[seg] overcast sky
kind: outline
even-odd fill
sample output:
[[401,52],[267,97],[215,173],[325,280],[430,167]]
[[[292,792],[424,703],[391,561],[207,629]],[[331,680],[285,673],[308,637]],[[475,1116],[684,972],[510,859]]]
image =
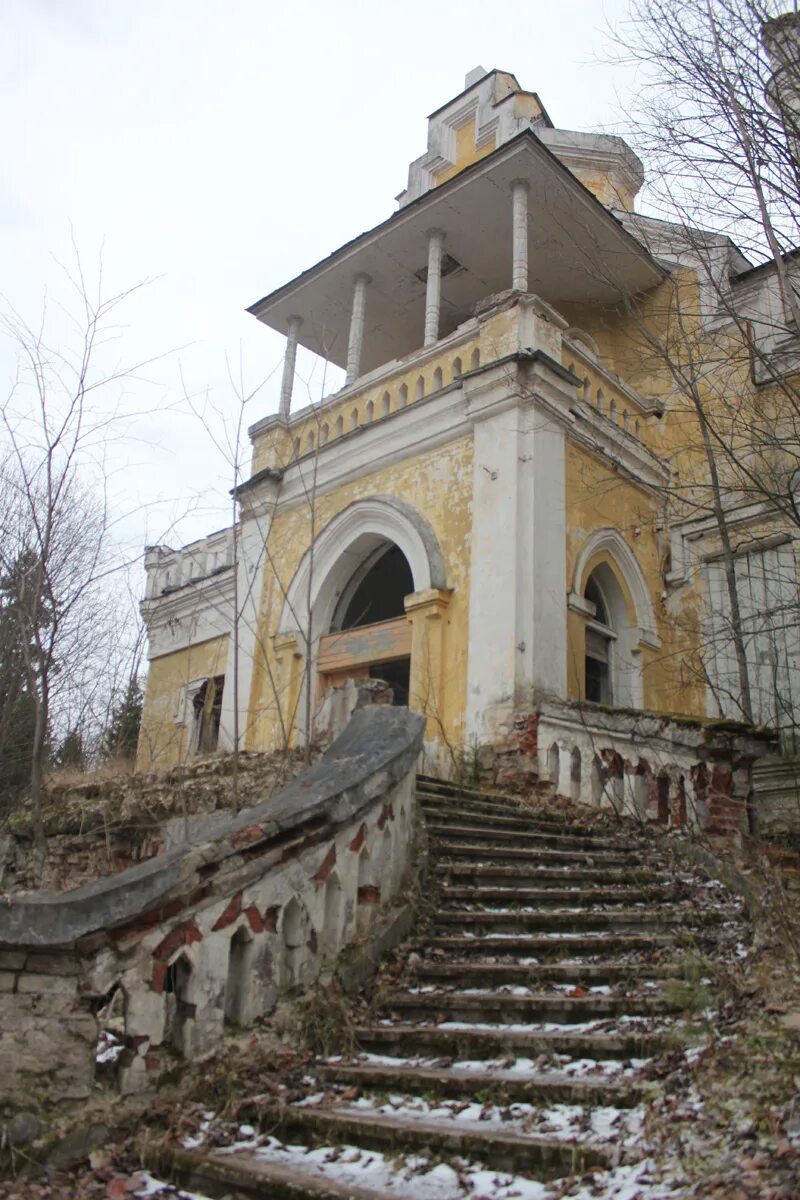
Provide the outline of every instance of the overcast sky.
[[[632,80],[601,61],[608,52],[605,25],[625,18],[627,0],[508,0],[497,6],[474,0],[414,0],[388,5],[338,0],[44,0],[2,0],[2,176],[0,180],[0,293],[34,323],[46,292],[52,306],[66,291],[57,261],[69,259],[72,229],[87,277],[95,278],[101,253],[107,294],[152,280],[125,304],[116,349],[121,360],[135,361],[171,352],[128,385],[127,405],[154,410],[115,451],[114,501],[131,513],[122,526],[131,546],[160,540],[177,545],[228,523],[230,475],[198,420],[180,411],[182,380],[193,395],[208,391],[223,413],[235,410],[225,365],[243,363],[246,387],[267,380],[249,410],[248,423],[276,410],[283,340],[244,312],[245,307],[396,210],[394,198],[406,184],[408,163],[426,150],[426,115],[463,89],[464,74],[477,64],[513,71],[524,88],[537,91],[557,127],[588,130],[616,127]],[[12,347],[0,343],[0,369],[9,383],[15,373]],[[319,399],[320,374],[311,379],[311,398]],[[303,403],[304,387],[298,381],[295,400]]]

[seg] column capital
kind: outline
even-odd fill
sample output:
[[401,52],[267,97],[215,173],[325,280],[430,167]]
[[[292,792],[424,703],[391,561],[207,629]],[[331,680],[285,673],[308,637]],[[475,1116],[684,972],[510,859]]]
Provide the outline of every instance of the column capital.
[[431,239],[437,238],[443,242],[446,236],[446,235],[444,230],[438,227],[433,227],[426,230],[426,238]]
[[510,185],[512,191],[520,189],[524,189],[526,191],[530,191],[530,184],[528,179],[521,177],[519,177],[512,180]]
[[419,592],[413,593],[405,597],[404,606],[406,614],[409,619],[415,616],[437,617],[441,615],[449,604],[453,589],[445,588],[430,588]]
[[354,275],[354,284],[368,286],[372,281],[371,276],[365,272],[359,272]]

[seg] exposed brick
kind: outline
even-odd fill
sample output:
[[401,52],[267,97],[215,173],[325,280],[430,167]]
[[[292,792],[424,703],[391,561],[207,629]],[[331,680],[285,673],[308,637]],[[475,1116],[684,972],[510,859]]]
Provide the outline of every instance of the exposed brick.
[[264,922],[258,910],[254,905],[250,905],[244,910],[244,914],[247,920],[249,926],[252,932],[257,933],[263,932],[265,928]]
[[265,932],[277,933],[277,926],[281,910],[281,905],[273,905],[266,909],[263,916],[263,928]]
[[336,862],[336,845],[332,842],[322,863],[315,874],[312,877],[312,881],[319,886],[326,882]]
[[242,892],[240,891],[233,896],[224,910],[213,926],[213,931],[218,931],[226,928],[235,922],[238,918],[241,912],[242,906]]
[[163,993],[168,964],[161,961],[154,961],[150,986],[153,991],[159,994]]
[[357,894],[358,903],[371,904],[379,904],[381,896],[380,887],[376,885],[363,885],[358,887]]
[[83,957],[87,957],[93,954],[99,949],[108,943],[108,939],[107,934],[103,931],[99,931],[80,939],[76,944],[76,950],[79,955]]
[[21,969],[25,966],[26,952],[14,951],[0,951],[0,970],[9,970],[13,971]]
[[261,826],[256,824],[241,829],[231,836],[230,840],[232,845],[237,848],[248,844],[257,840],[263,839],[264,835],[264,831]]
[[350,843],[349,847],[350,851],[359,852],[364,843],[366,838],[366,825],[362,823],[352,842]]
[[171,930],[153,951],[153,958],[157,961],[167,962],[179,947],[201,941],[202,936],[194,923],[190,922],[175,927]]
[[391,804],[384,804],[382,810],[377,822],[377,828],[382,831],[388,821],[394,821],[394,812]]

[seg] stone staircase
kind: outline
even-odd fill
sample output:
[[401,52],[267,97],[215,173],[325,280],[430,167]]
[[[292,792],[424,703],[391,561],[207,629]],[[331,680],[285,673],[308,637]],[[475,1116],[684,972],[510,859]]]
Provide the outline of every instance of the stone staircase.
[[737,940],[740,932],[737,907],[728,893],[706,880],[656,864],[651,841],[637,832],[601,831],[544,803],[532,809],[517,800],[419,777],[418,796],[430,843],[429,901],[413,952],[376,982],[376,1009],[353,1030],[358,1053],[318,1059],[304,1082],[306,1094],[285,1104],[255,1104],[251,1124],[238,1127],[229,1146],[207,1156],[183,1151],[171,1162],[184,1182],[209,1195],[378,1198],[412,1197],[424,1200],[510,1196],[544,1200],[550,1179],[613,1168],[627,1156],[635,1160],[650,1059],[682,1045],[693,997],[703,996],[697,968]]

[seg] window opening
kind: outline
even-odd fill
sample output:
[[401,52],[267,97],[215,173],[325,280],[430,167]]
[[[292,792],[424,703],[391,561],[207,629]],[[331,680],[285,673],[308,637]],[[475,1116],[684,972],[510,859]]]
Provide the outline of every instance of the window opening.
[[194,743],[194,753],[202,755],[214,752],[218,746],[224,685],[224,674],[205,680],[192,698],[194,721],[193,737]]
[[393,619],[405,615],[404,598],[414,591],[413,577],[407,559],[398,546],[390,545],[383,550],[373,562],[346,603],[343,615],[333,623],[334,629],[345,630]]

